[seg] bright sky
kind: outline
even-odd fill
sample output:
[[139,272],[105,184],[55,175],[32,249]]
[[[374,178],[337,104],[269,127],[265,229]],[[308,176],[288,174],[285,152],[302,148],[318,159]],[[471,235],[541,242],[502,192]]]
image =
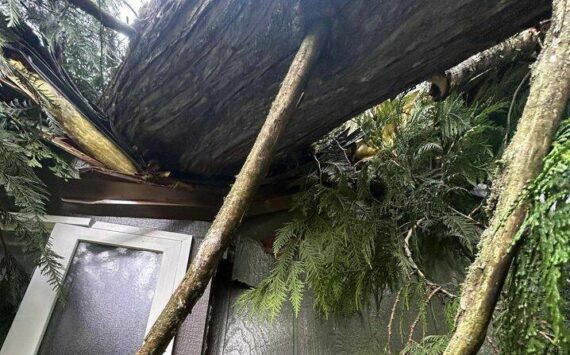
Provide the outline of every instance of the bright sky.
[[128,19],[128,23],[131,24],[133,23],[135,19],[135,15],[133,13],[125,3],[127,3],[138,13],[140,9],[141,6],[149,0],[120,0],[123,2],[123,6],[121,7],[119,17],[120,15],[120,20],[127,22],[127,17]]

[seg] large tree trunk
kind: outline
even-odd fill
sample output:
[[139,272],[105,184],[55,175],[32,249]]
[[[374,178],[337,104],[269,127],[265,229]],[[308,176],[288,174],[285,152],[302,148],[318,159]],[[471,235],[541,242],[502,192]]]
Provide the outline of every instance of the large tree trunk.
[[126,137],[148,160],[157,159],[164,169],[200,176],[232,176],[241,165],[250,149],[290,62],[307,28],[316,17],[327,16],[332,20],[331,40],[324,51],[322,63],[309,81],[301,102],[278,149],[279,158],[293,158],[328,131],[357,113],[410,87],[523,29],[549,10],[548,0],[361,0],[153,0],[140,15],[141,21],[134,25],[140,34],[133,42],[124,64],[108,90],[103,102],[104,108],[111,117],[116,130]]
[[545,47],[541,53],[533,70],[529,96],[515,134],[512,141],[504,155],[505,168],[494,187],[500,193],[494,217],[482,237],[479,254],[471,266],[463,288],[455,332],[445,352],[446,355],[455,355],[476,354],[485,338],[486,332],[511,263],[514,249],[513,240],[525,218],[527,210],[527,203],[519,201],[526,185],[542,171],[543,160],[551,147],[552,141],[570,96],[570,3],[566,0],[555,0],[551,28],[547,34]]

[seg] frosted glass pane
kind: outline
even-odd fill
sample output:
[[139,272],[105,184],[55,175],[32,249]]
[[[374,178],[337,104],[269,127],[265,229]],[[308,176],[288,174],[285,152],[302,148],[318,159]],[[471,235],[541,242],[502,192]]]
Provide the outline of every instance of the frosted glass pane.
[[161,253],[95,244],[86,242],[80,242],[65,280],[66,288],[65,302],[58,302],[51,316],[39,353],[43,355],[106,355],[133,355],[142,343],[157,282],[161,259]]

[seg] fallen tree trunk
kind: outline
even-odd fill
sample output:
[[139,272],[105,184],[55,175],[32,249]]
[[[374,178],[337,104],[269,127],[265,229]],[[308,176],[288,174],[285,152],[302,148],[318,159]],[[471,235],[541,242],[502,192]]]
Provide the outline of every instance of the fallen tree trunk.
[[430,93],[435,100],[443,100],[449,95],[451,91],[456,90],[464,86],[472,79],[490,70],[512,62],[518,58],[532,53],[538,45],[539,35],[537,29],[531,28],[509,38],[503,42],[471,57],[452,68],[447,70],[442,74],[434,75],[430,80],[431,84]]
[[231,239],[233,233],[239,225],[260,184],[267,173],[276,144],[282,135],[289,120],[297,105],[309,75],[326,40],[327,28],[324,23],[319,23],[307,34],[300,47],[280,88],[279,92],[272,105],[266,120],[244,165],[205,237],[183,280],[154,324],[137,354],[158,354],[164,351],[181,323],[192,310],[193,306],[203,293]]
[[105,95],[103,106],[118,131],[149,160],[157,160],[163,169],[177,173],[206,177],[221,176],[231,181],[247,155],[277,92],[282,78],[308,26],[317,18],[324,15],[332,18],[331,38],[323,55],[323,61],[306,86],[304,98],[292,118],[285,137],[278,143],[277,162],[289,162],[300,155],[316,140],[352,116],[446,69],[528,27],[549,10],[549,0],[364,0],[360,1],[338,0],[191,0],[167,1],[153,0],[140,14],[140,20],[134,26],[140,34],[132,43],[126,60]]
[[495,187],[500,193],[494,217],[482,237],[480,253],[470,268],[463,289],[455,332],[444,354],[448,355],[463,354],[476,354],[485,338],[486,332],[511,262],[513,251],[512,247],[513,239],[526,215],[527,205],[523,202],[519,204],[519,200],[527,183],[536,177],[542,169],[543,160],[548,152],[570,94],[570,2],[563,0],[555,0],[551,27],[547,34],[545,47],[542,51],[534,68],[528,100],[512,141],[504,155],[505,168]]

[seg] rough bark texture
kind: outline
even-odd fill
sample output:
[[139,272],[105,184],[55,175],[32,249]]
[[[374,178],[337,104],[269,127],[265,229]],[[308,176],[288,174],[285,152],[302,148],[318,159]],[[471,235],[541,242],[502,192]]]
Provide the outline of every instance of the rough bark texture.
[[132,44],[129,55],[102,102],[116,129],[148,158],[159,161],[163,169],[196,175],[233,177],[245,159],[306,29],[314,19],[324,14],[332,18],[331,38],[323,53],[322,62],[307,84],[304,97],[287,128],[287,134],[279,143],[276,159],[281,162],[291,159],[329,131],[354,115],[440,72],[526,28],[540,15],[549,11],[549,0],[360,0],[153,0],[140,15],[140,21],[134,25],[141,35]]
[[70,3],[74,5],[88,14],[92,16],[99,21],[106,27],[114,30],[124,34],[128,36],[132,37],[136,35],[136,30],[131,26],[117,19],[110,14],[103,10],[96,4],[90,0],[66,0]]
[[289,119],[295,109],[310,72],[317,59],[326,37],[328,26],[320,23],[311,29],[304,39],[293,61],[254,145],[236,180],[206,235],[185,277],[154,324],[137,355],[162,353],[174,335],[177,329],[204,291],[229,243],[233,233],[239,225],[257,189],[267,173],[276,144],[283,133]]
[[524,203],[513,209],[526,184],[541,172],[544,157],[548,152],[570,94],[570,0],[555,0],[551,28],[547,34],[546,44],[534,67],[529,97],[512,142],[505,153],[505,169],[499,181],[500,194],[495,215],[482,238],[480,254],[470,268],[467,279],[464,284],[455,332],[444,354],[476,354],[482,344],[498,298],[512,259],[512,245],[513,239],[525,217],[527,207]]
[[429,80],[432,82],[430,93],[436,100],[441,100],[447,97],[451,91],[455,90],[462,87],[475,77],[491,69],[496,68],[509,63],[522,56],[531,54],[537,47],[539,38],[537,29],[532,28],[524,31],[509,38],[503,42],[471,57],[452,68],[448,70],[443,74],[436,75]]

